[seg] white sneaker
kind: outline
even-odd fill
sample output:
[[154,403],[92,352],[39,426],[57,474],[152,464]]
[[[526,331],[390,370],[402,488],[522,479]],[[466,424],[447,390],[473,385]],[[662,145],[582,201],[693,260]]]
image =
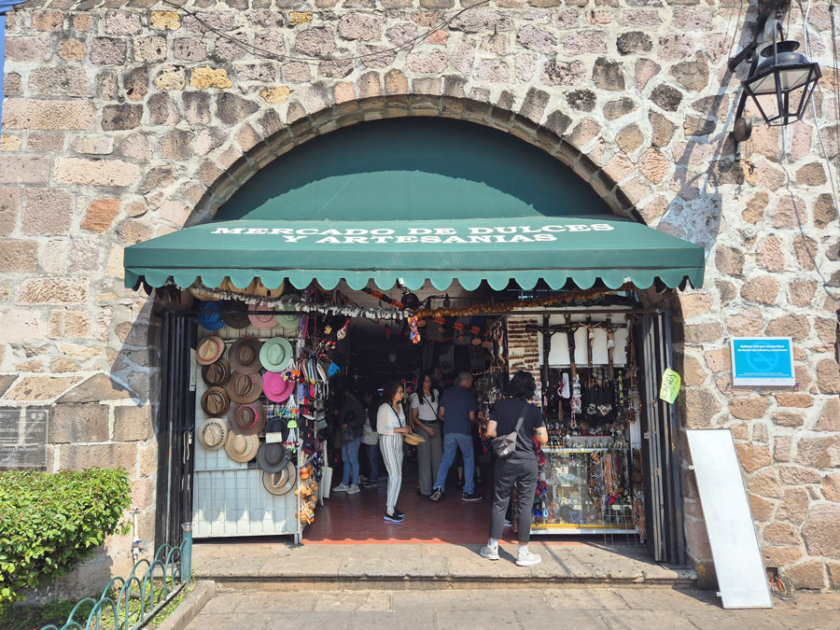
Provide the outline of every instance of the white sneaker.
[[351,487],[346,484],[342,483],[332,489],[333,492],[347,492],[350,488]]
[[359,493],[360,489],[358,485],[351,485],[346,491],[348,495],[354,495]]
[[517,558],[516,563],[517,566],[530,566],[538,564],[542,561],[540,556],[529,551],[520,551]]
[[498,551],[498,546],[494,547],[490,547],[489,545],[486,545],[481,548],[480,553],[481,556],[489,560],[499,560],[500,558]]

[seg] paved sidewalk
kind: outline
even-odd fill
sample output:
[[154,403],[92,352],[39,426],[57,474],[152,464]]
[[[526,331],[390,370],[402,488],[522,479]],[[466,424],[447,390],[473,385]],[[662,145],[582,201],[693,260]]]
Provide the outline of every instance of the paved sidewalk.
[[660,587],[491,589],[298,591],[280,590],[253,590],[243,585],[238,589],[216,593],[187,628],[191,630],[255,630],[285,628],[386,630],[444,629],[461,630],[505,628],[514,629],[600,630],[606,629],[673,630],[783,630],[840,630],[840,593],[822,594],[795,594],[787,601],[774,600],[774,608],[761,610],[723,610],[714,593],[694,589],[678,590]]

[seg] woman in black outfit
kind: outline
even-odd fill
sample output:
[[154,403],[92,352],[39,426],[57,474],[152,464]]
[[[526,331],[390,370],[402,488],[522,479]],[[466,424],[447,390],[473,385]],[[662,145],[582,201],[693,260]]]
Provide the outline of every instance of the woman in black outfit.
[[498,544],[503,532],[505,516],[514,485],[518,492],[518,553],[516,563],[519,567],[538,564],[542,559],[528,550],[533,506],[538,474],[536,454],[533,437],[541,444],[547,443],[548,436],[541,410],[529,402],[534,397],[536,388],[534,377],[529,372],[519,371],[511,378],[506,399],[497,403],[491,411],[486,434],[491,437],[513,433],[521,416],[523,421],[517,433],[515,450],[511,457],[504,459],[496,459],[494,470],[494,482],[489,541],[480,551],[481,556],[491,560],[499,560]]

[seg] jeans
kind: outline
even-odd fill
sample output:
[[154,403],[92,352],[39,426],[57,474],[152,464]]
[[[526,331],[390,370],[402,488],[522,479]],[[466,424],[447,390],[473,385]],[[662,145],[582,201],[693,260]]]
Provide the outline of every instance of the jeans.
[[[342,484],[347,485],[358,485],[359,475],[359,459],[358,455],[361,442],[361,436],[348,443],[342,444],[343,474]],[[350,483],[351,471],[352,469],[352,484]]]
[[443,454],[434,488],[444,490],[446,478],[450,467],[454,461],[457,451],[460,450],[464,461],[465,481],[464,494],[473,494],[475,489],[474,484],[474,474],[475,470],[472,437],[471,435],[456,433],[445,433],[443,443]]
[[379,470],[379,444],[378,442],[374,444],[367,444],[365,445],[370,467],[368,481],[373,484],[378,482]]

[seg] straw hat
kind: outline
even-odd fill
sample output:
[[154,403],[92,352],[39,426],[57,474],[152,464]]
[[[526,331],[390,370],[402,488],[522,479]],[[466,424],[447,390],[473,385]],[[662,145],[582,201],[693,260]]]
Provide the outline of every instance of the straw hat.
[[414,432],[404,434],[404,438],[406,443],[410,445],[417,445],[426,442],[425,438],[419,434]]
[[[296,312],[290,312],[288,313],[279,315],[276,317],[278,324],[285,328],[297,328],[301,315]],[[280,298],[277,310],[280,311],[287,310],[294,311],[297,304],[301,302],[300,296],[293,294],[288,294]]]
[[223,310],[222,321],[228,326],[235,329],[243,329],[248,327],[251,323],[247,313],[248,308],[246,304],[239,300],[230,300],[222,303]]
[[277,473],[284,469],[291,460],[291,452],[282,443],[262,443],[259,448],[257,455],[257,462],[259,466],[263,471],[271,473]]
[[252,324],[258,328],[263,329],[270,329],[276,326],[278,322],[276,316],[270,312],[259,312],[262,311],[272,311],[275,309],[265,302],[260,302],[262,303],[249,305],[249,318]]
[[251,295],[271,298],[275,299],[280,297],[283,294],[285,286],[285,280],[275,289],[268,289],[262,282],[260,278],[254,278],[247,288],[242,291],[249,295]]
[[262,381],[260,373],[248,374],[244,374],[234,371],[232,374],[225,387],[232,401],[241,404],[250,403],[257,400],[262,392]]
[[189,291],[194,297],[206,302],[213,302],[218,301],[222,298],[214,293],[200,282],[197,282],[189,287]]
[[229,458],[235,462],[244,463],[250,461],[256,456],[259,446],[259,438],[255,435],[248,435],[238,434],[231,431],[227,433],[224,445],[225,450]]
[[255,435],[263,431],[266,421],[266,415],[263,406],[260,402],[256,401],[255,402],[232,406],[228,414],[228,423],[231,430],[236,433],[246,435]]
[[271,372],[282,372],[287,368],[293,359],[293,351],[290,342],[284,337],[274,337],[264,342],[260,351],[259,358],[262,365],[267,370]]
[[297,471],[293,463],[289,462],[280,472],[273,473],[263,472],[263,484],[266,490],[271,494],[277,496],[281,496],[286,494],[294,488],[297,480]]
[[262,342],[254,336],[243,336],[233,343],[228,352],[228,358],[234,371],[246,374],[250,374],[258,372],[261,368],[260,359],[260,353]]
[[295,387],[295,381],[286,379],[283,374],[276,372],[267,372],[263,375],[262,384],[263,391],[268,399],[273,402],[283,402],[288,399]]
[[222,416],[228,411],[230,404],[230,398],[227,391],[223,387],[214,386],[205,391],[201,398],[201,407],[208,416]]
[[201,339],[198,343],[196,350],[196,358],[199,364],[204,365],[208,365],[217,361],[223,354],[225,347],[224,341],[219,337],[215,335],[211,335]]
[[213,417],[206,420],[199,428],[197,432],[199,441],[206,450],[217,450],[223,446],[228,432],[226,424],[223,419],[217,417]]
[[225,359],[219,359],[216,361],[202,367],[202,377],[206,384],[210,386],[221,386],[226,383],[231,374],[231,368],[229,362]]

